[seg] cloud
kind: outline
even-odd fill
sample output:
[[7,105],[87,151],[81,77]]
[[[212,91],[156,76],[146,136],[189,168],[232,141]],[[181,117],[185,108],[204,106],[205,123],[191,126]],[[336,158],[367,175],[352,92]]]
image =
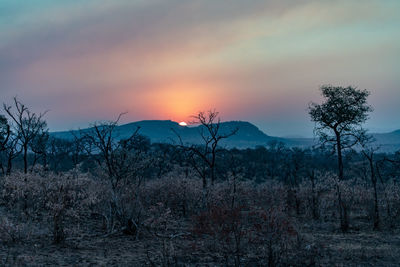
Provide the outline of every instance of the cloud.
[[[50,126],[61,128],[63,123],[55,123],[57,116],[73,121],[77,114],[88,119],[131,110],[129,119],[177,117],[196,112],[201,108],[218,108],[228,118],[256,118],[266,125],[280,114],[283,120],[301,114],[307,121],[304,102],[318,94],[317,87],[326,82],[340,83],[352,81],[371,87],[384,80],[395,84],[399,56],[400,38],[398,33],[400,5],[394,1],[365,1],[362,5],[357,1],[243,1],[239,0],[221,1],[140,0],[136,1],[91,1],[36,1],[36,5],[7,1],[0,3],[0,12],[11,15],[0,16],[0,39],[0,95],[3,99],[18,93],[39,107],[51,108],[52,112]],[[377,82],[370,79],[375,72]]]

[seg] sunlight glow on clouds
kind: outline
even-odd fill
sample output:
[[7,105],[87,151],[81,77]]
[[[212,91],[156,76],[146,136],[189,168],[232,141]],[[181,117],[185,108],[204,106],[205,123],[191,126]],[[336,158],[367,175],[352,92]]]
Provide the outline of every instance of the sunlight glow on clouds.
[[0,96],[3,101],[10,101],[15,94],[36,110],[51,109],[47,117],[51,128],[56,130],[82,126],[99,119],[112,119],[120,112],[129,111],[124,121],[147,119],[168,119],[183,121],[200,110],[216,108],[225,120],[246,120],[255,123],[269,134],[282,135],[298,134],[311,135],[312,125],[305,110],[309,101],[319,99],[318,86],[327,83],[338,85],[355,85],[372,91],[370,102],[376,108],[368,125],[372,129],[386,131],[400,128],[397,116],[400,112],[398,105],[393,99],[400,99],[400,1],[349,0],[344,1],[261,1],[210,1],[149,0],[125,1],[90,0],[86,1],[61,1],[39,0],[34,2],[5,0],[0,2]]

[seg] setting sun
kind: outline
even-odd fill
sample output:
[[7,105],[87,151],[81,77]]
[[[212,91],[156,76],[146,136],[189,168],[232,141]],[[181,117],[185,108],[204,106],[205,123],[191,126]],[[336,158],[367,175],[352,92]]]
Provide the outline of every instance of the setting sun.
[[187,123],[185,122],[180,122],[179,125],[182,126],[187,126]]

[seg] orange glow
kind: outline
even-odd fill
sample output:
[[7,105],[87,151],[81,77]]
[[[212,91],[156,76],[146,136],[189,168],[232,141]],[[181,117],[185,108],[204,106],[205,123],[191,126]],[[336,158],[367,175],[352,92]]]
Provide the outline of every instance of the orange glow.
[[159,117],[163,117],[175,121],[181,121],[183,122],[189,120],[191,116],[196,114],[200,111],[204,110],[208,110],[216,106],[219,98],[214,88],[207,84],[200,84],[186,82],[174,83],[162,88],[150,90],[146,92],[143,103],[151,104],[146,108]]

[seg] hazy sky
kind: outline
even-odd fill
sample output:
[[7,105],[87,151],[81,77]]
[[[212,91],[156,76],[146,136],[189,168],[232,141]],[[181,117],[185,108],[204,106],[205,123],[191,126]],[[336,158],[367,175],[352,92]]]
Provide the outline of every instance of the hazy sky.
[[44,0],[29,1],[17,0],[0,0],[0,101],[9,103],[15,94],[34,111],[50,110],[46,117],[51,130],[64,130],[86,126],[92,121],[117,118],[118,113],[128,111],[122,122],[149,119],[167,119],[183,121],[200,110],[218,109],[223,120],[245,120],[254,123],[270,135],[296,135],[311,136],[313,126],[306,111],[309,101],[320,101],[318,87],[323,84],[352,85],[371,91],[370,102],[375,109],[368,124],[372,131],[387,131],[400,129],[400,0],[289,1],[245,0],[74,0],[66,1]]

